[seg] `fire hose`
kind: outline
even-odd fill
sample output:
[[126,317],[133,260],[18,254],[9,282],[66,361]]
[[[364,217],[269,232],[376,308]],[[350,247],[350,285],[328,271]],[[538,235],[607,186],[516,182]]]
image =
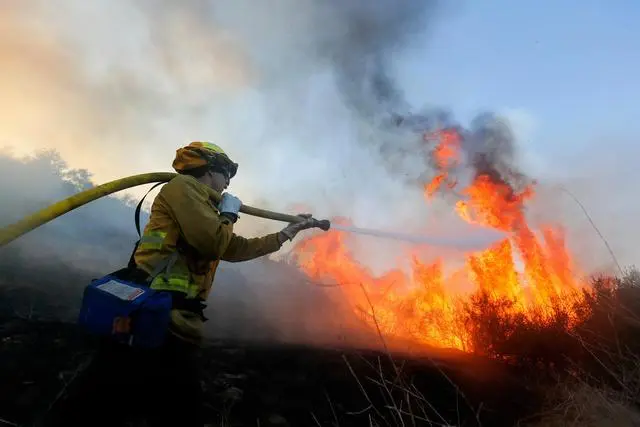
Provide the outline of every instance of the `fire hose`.
[[[141,185],[157,182],[168,182],[178,174],[169,172],[155,172],[130,176],[102,184],[83,191],[59,201],[24,218],[19,221],[4,227],[0,230],[0,248],[26,233],[52,220],[92,201],[122,190]],[[241,205],[240,212],[253,216],[282,222],[293,223],[305,220],[298,216],[275,212],[246,205]],[[326,231],[331,227],[330,220],[316,220],[315,226]],[[207,186],[210,197],[218,203],[222,195]]]

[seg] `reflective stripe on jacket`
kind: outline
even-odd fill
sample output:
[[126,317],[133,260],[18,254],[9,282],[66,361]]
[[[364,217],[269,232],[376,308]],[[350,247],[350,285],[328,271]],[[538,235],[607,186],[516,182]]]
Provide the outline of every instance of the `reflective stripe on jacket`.
[[[228,219],[220,215],[214,203],[209,197],[206,186],[189,175],[178,175],[161,188],[152,205],[150,218],[134,256],[137,266],[149,274],[154,274],[157,266],[169,262],[165,269],[157,275],[151,283],[152,289],[182,292],[189,298],[199,298],[206,301],[209,295],[216,271],[220,261],[236,262],[250,260],[279,250],[281,246],[275,233],[256,238],[244,238],[233,233],[233,223]],[[202,337],[202,318],[183,310],[172,310],[172,331],[184,339],[199,342]]]

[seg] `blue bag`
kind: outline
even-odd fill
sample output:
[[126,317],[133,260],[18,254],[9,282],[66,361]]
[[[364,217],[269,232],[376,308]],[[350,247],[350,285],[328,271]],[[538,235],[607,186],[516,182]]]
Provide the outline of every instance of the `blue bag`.
[[170,313],[172,306],[172,298],[170,293],[156,291],[146,286],[117,278],[111,275],[107,275],[102,278],[94,281],[85,288],[78,323],[91,333],[104,337],[108,336],[118,342],[136,347],[153,348],[163,344],[170,320]]
[[[79,316],[78,323],[89,332],[104,337],[110,337],[117,342],[136,347],[151,348],[161,346],[165,339],[170,320],[170,312],[172,308],[172,295],[168,292],[155,291],[148,286],[152,278],[162,270],[171,261],[174,254],[158,266],[158,270],[146,279],[145,285],[118,277],[116,272],[95,280],[85,288]],[[135,212],[135,227],[140,238],[140,213],[143,201],[150,191],[163,183],[161,182],[151,187],[138,203]],[[140,242],[138,239],[131,255],[128,270],[135,269],[134,254]]]

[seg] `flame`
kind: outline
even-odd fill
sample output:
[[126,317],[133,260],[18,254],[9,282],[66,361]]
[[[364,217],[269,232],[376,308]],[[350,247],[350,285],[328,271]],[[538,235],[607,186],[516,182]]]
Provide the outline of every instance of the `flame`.
[[434,149],[432,154],[435,168],[440,172],[432,179],[431,182],[425,185],[425,194],[428,198],[432,198],[439,189],[445,186],[449,189],[453,189],[457,183],[456,179],[451,177],[449,172],[460,165],[460,159],[458,154],[460,150],[460,139],[454,130],[446,129],[439,132],[425,133],[424,140],[428,142],[435,140],[439,142]]
[[[506,232],[508,237],[483,251],[466,255],[464,265],[447,274],[442,258],[426,264],[413,255],[410,275],[399,268],[377,277],[352,258],[343,232],[330,231],[300,242],[293,250],[301,269],[313,280],[331,280],[339,284],[358,315],[386,336],[408,339],[430,346],[453,348],[477,352],[477,339],[474,334],[478,326],[469,311],[474,301],[483,301],[493,307],[501,307],[503,315],[520,316],[535,322],[553,322],[560,308],[568,315],[569,327],[579,320],[570,302],[584,295],[585,284],[579,279],[565,244],[562,228],[553,224],[542,227],[536,234],[528,224],[525,215],[525,204],[536,194],[532,184],[517,192],[507,183],[488,174],[479,173],[459,194],[464,198],[456,203],[455,210],[462,219]],[[461,165],[460,138],[455,130],[444,130],[425,136],[427,142],[439,136],[432,154],[437,174],[423,187],[426,200],[432,199],[438,191],[452,191],[458,184],[451,171]],[[348,222],[345,218],[336,222]]]

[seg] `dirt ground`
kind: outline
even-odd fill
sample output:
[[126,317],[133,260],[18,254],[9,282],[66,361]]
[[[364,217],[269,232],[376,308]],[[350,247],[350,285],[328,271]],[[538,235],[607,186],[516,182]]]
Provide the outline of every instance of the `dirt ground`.
[[[442,359],[393,357],[393,366],[387,353],[338,349],[324,349],[298,346],[237,343],[227,342],[211,342],[202,352],[207,372],[203,384],[208,397],[206,407],[211,425],[240,426],[274,425],[287,426],[369,426],[374,418],[381,425],[406,425],[512,426],[520,419],[535,410],[538,403],[535,393],[505,367],[488,361],[457,355]],[[28,425],[31,420],[47,411],[53,401],[63,395],[65,384],[72,380],[77,368],[91,355],[92,343],[74,324],[10,317],[0,321],[0,382],[0,417],[10,425]]]

